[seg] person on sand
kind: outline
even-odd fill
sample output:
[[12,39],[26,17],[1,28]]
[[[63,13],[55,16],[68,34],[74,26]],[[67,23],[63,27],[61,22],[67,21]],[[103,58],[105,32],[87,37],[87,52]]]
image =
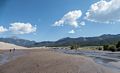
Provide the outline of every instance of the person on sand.
[[15,49],[14,47],[13,51],[14,53]]
[[10,48],[10,53],[12,51]]

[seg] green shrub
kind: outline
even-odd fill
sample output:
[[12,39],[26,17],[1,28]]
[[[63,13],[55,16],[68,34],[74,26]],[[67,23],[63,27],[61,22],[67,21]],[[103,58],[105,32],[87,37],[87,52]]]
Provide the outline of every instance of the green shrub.
[[77,50],[79,46],[77,45],[71,45],[70,48],[72,51],[73,49]]
[[120,41],[116,44],[116,48],[120,48]]
[[111,47],[110,45],[108,50],[114,52],[116,51],[116,48],[113,44]]
[[100,48],[99,46],[98,50],[102,50],[101,46]]
[[70,49],[73,50],[74,48],[74,46],[70,46]]
[[118,50],[116,51],[120,51],[120,47],[116,49]]
[[104,45],[103,48],[104,51],[108,51],[109,49],[109,45]]
[[113,52],[117,51],[117,49],[115,45],[104,45],[103,48],[104,51],[112,51]]

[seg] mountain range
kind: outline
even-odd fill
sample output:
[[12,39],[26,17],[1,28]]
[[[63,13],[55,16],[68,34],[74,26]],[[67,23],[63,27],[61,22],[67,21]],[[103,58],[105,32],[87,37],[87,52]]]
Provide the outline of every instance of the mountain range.
[[17,37],[4,38],[0,38],[0,42],[4,42],[13,44],[21,46],[30,47],[34,47],[49,46],[68,46],[76,44],[80,46],[98,46],[107,45],[108,43],[108,45],[112,44],[116,44],[119,40],[120,42],[120,34],[115,35],[109,34],[104,34],[104,35],[93,37],[84,37],[72,38],[68,37],[60,39],[61,40],[53,41],[46,41],[40,42],[32,41],[23,39],[15,38]]
[[42,42],[38,42],[32,45],[33,46],[68,46],[76,44],[80,46],[101,46],[105,45],[116,44],[119,40],[120,42],[120,34],[114,35],[108,34],[104,34],[104,35],[93,37],[86,37],[72,38],[69,37],[63,38],[57,41],[48,41],[44,42],[46,41]]
[[37,42],[33,41],[27,40],[14,37],[10,37],[8,38],[0,38],[0,42],[2,42],[14,44],[20,46],[24,46],[25,47],[35,44]]

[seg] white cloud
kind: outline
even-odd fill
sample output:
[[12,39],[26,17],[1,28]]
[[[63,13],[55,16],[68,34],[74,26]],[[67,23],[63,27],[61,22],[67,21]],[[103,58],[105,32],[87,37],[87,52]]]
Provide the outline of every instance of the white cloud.
[[35,27],[37,26],[32,26],[32,24],[28,23],[24,23],[17,22],[10,24],[11,26],[9,28],[10,31],[16,34],[26,34],[30,33],[35,32],[37,28]]
[[116,22],[120,20],[120,0],[100,0],[100,1],[95,3],[91,5],[90,9],[87,11],[85,19],[96,22],[111,23],[112,23]]
[[2,26],[0,26],[0,33],[6,32],[8,30]]
[[86,25],[84,21],[83,21],[79,23],[81,24],[80,25],[84,26],[85,25]]
[[54,26],[63,26],[65,24],[75,27],[78,27],[79,25],[78,20],[82,15],[82,14],[81,10],[73,10],[75,11],[71,11],[66,14],[59,20],[54,23]]
[[72,30],[67,33],[73,34],[76,32],[73,30]]

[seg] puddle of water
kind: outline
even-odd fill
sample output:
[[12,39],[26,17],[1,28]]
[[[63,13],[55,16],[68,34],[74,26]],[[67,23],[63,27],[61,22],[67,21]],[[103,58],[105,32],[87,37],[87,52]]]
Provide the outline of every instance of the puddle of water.
[[116,60],[112,59],[108,59],[100,57],[93,57],[94,61],[95,60],[101,61],[105,63],[114,62],[119,62]]

